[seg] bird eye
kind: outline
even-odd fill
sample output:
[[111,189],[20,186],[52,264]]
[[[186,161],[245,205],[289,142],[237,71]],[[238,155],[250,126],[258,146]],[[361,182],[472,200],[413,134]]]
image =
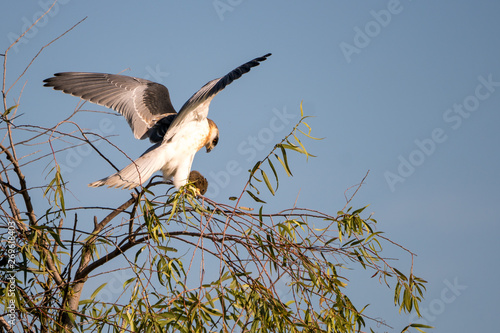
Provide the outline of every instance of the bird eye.
[[215,147],[218,143],[219,138],[217,137],[215,137],[212,142],[212,145]]

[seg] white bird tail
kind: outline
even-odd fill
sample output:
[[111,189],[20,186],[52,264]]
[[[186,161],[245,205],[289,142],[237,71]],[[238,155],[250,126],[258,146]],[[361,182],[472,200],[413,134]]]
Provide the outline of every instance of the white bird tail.
[[162,168],[167,163],[163,155],[161,149],[153,149],[159,147],[159,144],[151,148],[144,154],[126,167],[118,172],[110,176],[89,184],[90,187],[97,187],[104,186],[127,189],[131,189],[145,183],[154,173]]

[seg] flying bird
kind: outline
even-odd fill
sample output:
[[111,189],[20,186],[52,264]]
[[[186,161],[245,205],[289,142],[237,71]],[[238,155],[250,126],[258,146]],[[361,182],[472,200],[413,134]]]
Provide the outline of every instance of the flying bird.
[[252,60],[236,68],[224,76],[208,82],[185,103],[177,113],[172,105],[168,89],[164,85],[143,79],[121,75],[99,73],[71,72],[56,73],[53,77],[44,80],[46,86],[100,105],[113,109],[124,116],[137,139],[149,138],[153,145],[137,159],[120,171],[88,185],[92,187],[104,186],[129,189],[143,184],[157,171],[161,170],[166,180],[173,178],[173,184],[177,189],[188,182],[193,159],[197,151],[203,147],[209,152],[217,145],[219,138],[218,128],[212,120],[207,118],[210,103],[215,96],[228,85],[268,58],[270,53]]

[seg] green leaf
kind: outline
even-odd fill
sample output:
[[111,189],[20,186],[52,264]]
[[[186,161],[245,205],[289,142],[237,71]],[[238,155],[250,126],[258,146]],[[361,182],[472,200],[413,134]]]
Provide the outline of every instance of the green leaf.
[[296,141],[300,146],[301,147],[303,152],[306,156],[306,160],[308,160],[309,154],[304,146],[299,139],[295,134],[294,132],[293,135],[293,136]]
[[5,117],[9,114],[10,114],[12,110],[13,110],[19,106],[17,103],[16,105],[9,107],[3,114],[4,118]]
[[262,162],[260,161],[258,161],[251,170],[250,173],[252,176],[255,172],[260,166]]
[[292,143],[287,140],[286,139],[287,143],[285,144],[281,144],[281,146],[285,149],[292,150],[298,152],[302,154],[306,153],[296,145]]
[[123,283],[123,287],[124,289],[131,283],[137,279],[136,277],[131,277],[133,278],[130,278]]
[[403,333],[410,331],[409,330],[409,328],[414,328],[423,333],[425,333],[426,332],[420,329],[421,328],[429,328],[431,329],[435,327],[431,326],[420,324],[415,323],[407,326],[400,332]]
[[292,176],[292,174],[288,163],[286,151],[282,144],[279,145],[279,146],[281,150],[283,158],[283,162],[279,156],[277,155],[275,155],[276,157],[281,163],[285,169],[288,175],[288,176]]
[[269,190],[272,194],[274,197],[275,193],[275,192],[268,178],[266,173],[261,169],[260,171],[265,183],[267,186]]
[[431,326],[422,324],[414,323],[410,325],[410,327],[419,328],[431,328],[431,329],[435,327]]
[[166,252],[176,252],[179,251],[175,248],[163,246],[157,246],[157,248],[162,250]]
[[134,262],[136,262],[137,263],[139,255],[146,249],[146,246],[141,247],[137,252],[136,251]]
[[94,301],[89,299],[87,300],[81,300],[79,301],[79,305],[84,305],[89,304],[93,302]]
[[92,294],[91,297],[91,299],[94,299],[97,295],[107,284],[108,283],[104,283],[97,288],[95,290]]
[[49,173],[55,170],[55,174],[54,177],[44,190],[44,197],[46,197],[50,191],[54,192],[53,204],[54,204],[61,209],[64,215],[66,215],[65,208],[64,193],[65,189],[65,185],[60,169],[60,167],[57,163],[49,172]]
[[366,206],[356,210],[351,214],[353,215],[359,215],[359,213],[360,213],[370,205],[368,205]]
[[245,191],[257,202],[263,203],[267,203],[266,202],[262,200],[255,195],[251,192],[248,190]]
[[62,242],[58,233],[57,233],[51,228],[47,228],[48,231],[56,242],[57,242],[58,245],[65,249],[67,249]]
[[273,172],[276,182],[276,192],[279,186],[279,182],[277,173],[274,166],[271,161],[272,160],[268,159],[268,163],[270,167]]

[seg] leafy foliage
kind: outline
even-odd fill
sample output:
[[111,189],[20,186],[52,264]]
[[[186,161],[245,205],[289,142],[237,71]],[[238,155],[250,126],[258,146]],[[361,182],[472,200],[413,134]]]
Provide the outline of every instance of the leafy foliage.
[[[297,136],[297,131],[308,138],[315,140],[322,140],[311,136],[312,128],[304,121],[311,116],[304,116],[303,108],[301,103],[300,108],[301,118],[291,131],[280,143],[275,145],[275,146],[271,151],[262,161],[258,161],[249,172],[250,173],[249,180],[247,184],[252,190],[246,190],[246,193],[257,202],[262,203],[267,203],[257,196],[261,193],[253,182],[254,181],[260,183],[264,182],[271,194],[274,196],[279,186],[279,181],[276,169],[272,161],[274,157],[281,165],[288,176],[293,176],[289,165],[286,151],[289,150],[303,154],[309,159],[309,156],[316,157],[309,153],[301,141]],[[271,181],[264,169],[266,163],[274,176]],[[306,127],[308,129],[308,133],[306,133],[300,129],[301,125]],[[255,174],[259,173],[262,178],[258,178]],[[295,143],[290,142],[294,139]],[[254,194],[255,191],[258,195]]]
[[[16,125],[16,114],[23,105],[7,106],[8,87],[4,78],[2,123],[6,138],[0,143],[0,187],[4,199],[1,204],[0,228],[8,230],[0,236],[3,244],[16,244],[16,264],[1,272],[4,286],[0,291],[5,309],[12,303],[15,308],[15,321],[0,320],[0,329],[11,331],[16,329],[28,332],[235,332],[359,332],[374,325],[389,325],[366,314],[368,306],[355,305],[347,295],[348,271],[359,269],[369,271],[394,290],[394,305],[406,313],[417,311],[425,290],[425,281],[414,275],[412,266],[409,274],[402,273],[382,253],[384,245],[395,243],[376,230],[377,221],[362,208],[351,208],[351,199],[335,214],[297,207],[276,211],[261,198],[265,190],[275,197],[280,193],[280,177],[293,175],[289,154],[301,154],[308,158],[313,156],[306,148],[305,139],[316,140],[300,106],[301,118],[288,135],[249,171],[249,179],[240,192],[225,203],[198,195],[190,184],[176,192],[171,188],[164,194],[166,185],[152,180],[144,187],[133,191],[131,198],[117,206],[76,206],[67,198],[69,191],[78,191],[63,180],[60,166],[55,157],[70,146],[89,145],[107,161],[105,155],[71,119],[74,114],[50,129],[30,124]],[[41,163],[50,164],[49,179],[34,185],[32,175],[25,176],[24,170]],[[401,331],[420,330],[428,326],[411,323]],[[244,207],[239,204],[248,195],[255,203],[255,207]],[[399,245],[402,253],[409,256],[413,265],[413,253]],[[63,131],[62,125],[76,126],[77,131]],[[118,288],[113,277],[121,273]]]

